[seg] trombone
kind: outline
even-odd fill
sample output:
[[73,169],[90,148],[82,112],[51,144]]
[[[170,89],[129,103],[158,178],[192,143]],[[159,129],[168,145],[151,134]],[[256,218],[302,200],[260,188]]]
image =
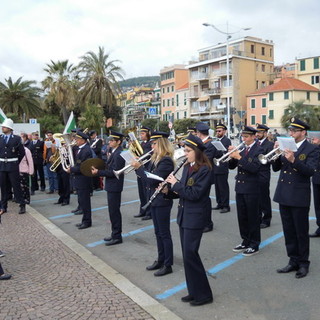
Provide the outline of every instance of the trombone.
[[282,150],[281,152],[280,147],[278,147],[272,150],[268,153],[266,155],[260,154],[258,157],[259,160],[261,164],[267,164],[267,163],[277,159],[278,158],[285,152],[283,151]]
[[239,152],[243,151],[244,147],[244,143],[240,143],[236,148],[228,152],[219,158],[214,158],[213,161],[216,166],[220,166],[221,162],[223,163],[227,162],[231,159],[230,155],[234,152],[238,150],[239,150]]
[[[113,170],[113,172],[118,180],[122,174],[127,174],[133,171],[134,169],[134,167],[130,164],[127,165],[121,169],[116,171],[117,170]],[[151,154],[153,151],[154,150],[150,150],[150,151],[143,155],[138,158],[137,161],[142,163],[142,165],[146,164],[147,163],[151,160],[151,158],[147,159]]]

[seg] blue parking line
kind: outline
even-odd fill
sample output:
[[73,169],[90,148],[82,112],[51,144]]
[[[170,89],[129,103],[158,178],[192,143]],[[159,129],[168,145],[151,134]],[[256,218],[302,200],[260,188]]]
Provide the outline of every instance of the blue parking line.
[[[63,218],[75,215],[72,213],[68,213],[66,214],[58,215],[50,217],[48,218],[51,220],[60,219],[58,218]],[[107,207],[109,206],[105,206],[101,207],[95,208],[91,210],[92,212],[99,211],[105,209],[109,208]],[[140,202],[140,200],[131,200],[133,201],[129,201],[121,203],[121,205],[125,205],[130,204],[137,202]]]
[[[141,233],[145,231],[151,230],[155,228],[154,227],[153,225],[150,225],[148,226],[134,230],[124,234],[122,234],[122,237],[127,237]],[[92,248],[102,244],[105,244],[106,242],[102,240],[87,244],[86,247]],[[169,223],[176,222],[176,219],[173,219],[169,221],[171,222]]]

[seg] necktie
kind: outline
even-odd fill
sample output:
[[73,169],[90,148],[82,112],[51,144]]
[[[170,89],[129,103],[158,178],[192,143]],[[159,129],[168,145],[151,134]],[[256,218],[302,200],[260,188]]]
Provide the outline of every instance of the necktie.
[[246,147],[245,154],[245,155],[249,155],[248,154],[250,150],[250,147]]
[[6,135],[5,138],[5,142],[7,145],[9,138],[10,137]]

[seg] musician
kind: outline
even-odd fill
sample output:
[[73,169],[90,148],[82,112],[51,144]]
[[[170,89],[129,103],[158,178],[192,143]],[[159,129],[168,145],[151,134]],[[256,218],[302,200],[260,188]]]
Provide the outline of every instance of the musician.
[[[102,139],[98,138],[97,133],[95,130],[91,130],[90,132],[89,130],[89,141],[91,148],[96,156],[96,157],[101,159],[102,157],[101,148],[102,150]],[[102,178],[98,176],[96,177],[92,177],[92,189],[95,191],[101,191],[102,189]]]
[[111,153],[106,163],[106,170],[99,170],[92,167],[92,173],[96,175],[105,177],[105,190],[107,191],[107,195],[109,215],[111,223],[111,236],[104,238],[106,246],[110,246],[120,244],[122,243],[122,217],[120,209],[121,203],[121,194],[123,189],[124,179],[124,175],[119,176],[118,180],[113,171],[121,170],[125,165],[125,161],[120,154],[123,150],[121,146],[124,135],[115,131],[111,131],[109,137],[109,149]]
[[[259,173],[260,204],[259,208],[261,219],[260,228],[265,228],[269,227],[271,222],[272,216],[272,211],[270,195],[270,182],[271,176],[270,167],[272,163],[268,162],[261,166]],[[256,124],[257,134],[256,132],[257,143],[263,150],[264,155],[268,153],[273,150],[274,144],[273,142],[269,141],[267,137],[269,128],[265,125],[261,124]]]
[[[319,161],[319,152],[317,146],[310,143],[306,140],[307,130],[310,129],[309,125],[303,121],[292,117],[290,126],[288,127],[290,136],[294,138],[297,148],[296,152],[286,149],[284,154],[271,164],[274,171],[281,171],[273,200],[279,203],[280,212],[283,228],[287,253],[289,260],[288,265],[283,268],[277,270],[278,273],[285,273],[297,271],[295,277],[300,278],[304,277],[308,274],[310,262],[309,259],[309,222],[308,217],[310,206],[311,191],[310,188],[310,178],[314,173]],[[275,145],[277,148],[278,141]]]
[[[134,216],[135,217],[142,217],[142,220],[147,220],[151,219],[151,210],[149,206],[146,211],[145,213],[142,209],[142,208],[147,202],[149,200],[147,197],[147,187],[144,183],[143,185],[143,180],[137,174],[137,179],[138,187],[140,202],[140,209],[139,214]],[[145,154],[151,151],[150,132],[150,128],[143,126],[140,131],[141,146],[143,150],[143,154]],[[146,163],[145,168],[147,165]]]
[[92,152],[90,147],[87,142],[88,136],[81,131],[77,131],[75,135],[76,143],[78,148],[77,149],[75,159],[75,165],[67,169],[67,173],[74,173],[74,187],[76,188],[78,197],[78,202],[83,214],[82,221],[81,223],[76,224],[77,229],[84,229],[88,228],[92,226],[91,207],[91,201],[90,197],[91,189],[91,178],[83,175],[80,170],[81,163],[88,159],[92,158]]
[[194,127],[188,127],[187,132],[188,134],[197,135],[196,128]]
[[[214,166],[214,172],[215,192],[216,196],[217,206],[212,209],[215,210],[219,210],[220,208],[220,213],[225,213],[230,212],[230,207],[229,203],[230,193],[228,180],[229,168],[228,162],[221,162],[219,166]],[[217,141],[220,141],[227,150],[231,144],[231,140],[226,136],[227,128],[224,124],[218,123],[216,126],[216,133]]]
[[22,159],[25,155],[25,151],[23,145],[19,136],[13,135],[13,121],[8,118],[3,121],[2,126],[2,134],[0,138],[0,175],[1,197],[1,206],[2,212],[6,212],[7,210],[8,195],[10,190],[9,191],[8,187],[9,180],[13,189],[15,198],[20,207],[19,214],[24,214],[26,211],[25,206],[25,202],[23,198],[20,184],[19,165]]
[[39,133],[37,132],[33,132],[32,135],[32,141],[30,146],[30,150],[32,154],[34,165],[34,173],[31,179],[31,195],[34,195],[35,191],[39,190],[38,179],[38,174],[40,178],[40,183],[41,191],[45,191],[45,181],[43,165],[44,163],[43,157],[44,149],[44,142],[39,139]]
[[188,295],[181,298],[182,302],[190,302],[191,305],[197,306],[213,302],[212,293],[205,270],[198,252],[205,223],[205,208],[209,197],[211,185],[211,164],[204,152],[205,147],[201,140],[197,136],[189,135],[185,140],[185,154],[187,158],[187,163],[184,167],[181,179],[179,182],[174,175],[170,174],[166,180],[171,184],[171,189],[168,196],[176,197],[176,195],[180,198],[178,210],[177,222],[179,226],[180,236]]
[[[259,202],[259,171],[261,168],[261,164],[257,156],[263,152],[260,146],[256,143],[255,136],[257,129],[247,126],[242,131],[241,136],[245,147],[242,151],[236,150],[230,154],[229,168],[231,169],[238,168],[235,185],[237,213],[240,235],[242,239],[242,243],[233,248],[233,252],[241,252],[245,256],[251,256],[258,253],[261,240],[260,227]],[[236,149],[234,147],[230,146],[229,151]]]
[[[145,268],[150,271],[157,270],[154,274],[156,276],[163,276],[172,273],[173,257],[173,245],[170,230],[170,214],[173,202],[173,199],[166,199],[163,193],[160,193],[151,204],[151,215],[153,220],[155,233],[157,242],[158,256],[157,260],[151,265]],[[156,131],[151,134],[151,144],[153,151],[150,163],[148,163],[147,170],[148,171],[165,179],[174,170],[173,153],[173,145],[168,141],[169,134],[164,132]],[[142,163],[136,161],[132,164],[135,169],[137,174],[143,179],[148,187],[148,199],[152,196],[159,185],[159,181],[154,179],[148,179],[145,173],[145,168],[140,164]]]
[[[317,237],[320,237],[320,162],[319,160],[318,165],[312,178],[313,193],[314,209],[316,217],[316,223],[318,227],[316,231],[308,236],[313,238]],[[319,153],[320,151],[320,139],[319,137],[315,137],[312,139],[312,143],[317,146]]]
[[[211,144],[212,140],[209,135],[209,126],[202,122],[200,122],[196,124],[196,131],[197,135],[202,141],[206,147],[205,151],[204,151],[208,158],[210,162],[212,167],[211,176],[211,184],[214,184],[214,178],[213,159],[218,157],[219,154],[217,149]],[[207,203],[206,214],[206,221],[205,226],[203,232],[208,232],[213,230],[212,211],[211,212],[212,208],[211,200],[210,197]]]

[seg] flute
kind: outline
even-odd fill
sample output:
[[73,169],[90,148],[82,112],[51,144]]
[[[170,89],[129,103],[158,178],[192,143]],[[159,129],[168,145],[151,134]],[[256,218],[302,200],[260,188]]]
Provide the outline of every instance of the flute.
[[[144,211],[150,206],[150,205],[157,196],[168,184],[168,182],[166,181],[164,181],[161,186],[157,188],[150,198],[148,202],[140,209]],[[177,174],[177,173],[187,160],[187,158],[186,158],[181,161],[181,162],[177,167],[172,173],[173,175]]]

